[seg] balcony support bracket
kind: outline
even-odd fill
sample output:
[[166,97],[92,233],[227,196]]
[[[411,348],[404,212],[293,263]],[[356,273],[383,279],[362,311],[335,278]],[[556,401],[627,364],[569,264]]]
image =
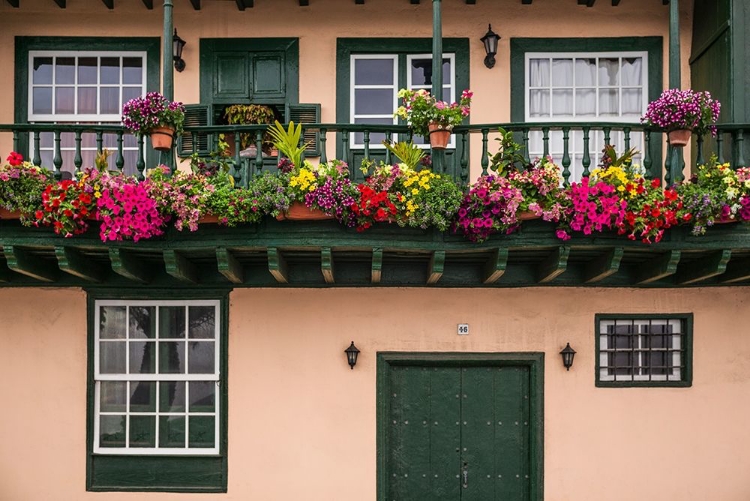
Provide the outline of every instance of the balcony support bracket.
[[583,278],[585,283],[594,283],[602,280],[618,272],[621,260],[624,253],[624,248],[620,247],[610,250],[600,257],[595,259],[586,265]]
[[64,272],[91,282],[102,282],[105,272],[104,268],[97,263],[87,259],[79,250],[69,247],[59,246],[55,248],[55,254],[57,258],[59,268]]

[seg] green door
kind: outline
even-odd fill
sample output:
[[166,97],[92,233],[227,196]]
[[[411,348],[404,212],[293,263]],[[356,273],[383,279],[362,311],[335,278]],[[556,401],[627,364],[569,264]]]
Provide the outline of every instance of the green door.
[[541,468],[537,464],[542,452],[535,447],[540,438],[541,421],[533,416],[540,397],[535,393],[536,368],[531,364],[500,363],[472,362],[454,360],[449,363],[438,360],[383,364],[380,398],[386,397],[388,402],[381,402],[381,441],[379,445],[381,458],[381,500],[404,501],[442,500],[459,501],[523,501],[540,499],[541,488],[536,484]]

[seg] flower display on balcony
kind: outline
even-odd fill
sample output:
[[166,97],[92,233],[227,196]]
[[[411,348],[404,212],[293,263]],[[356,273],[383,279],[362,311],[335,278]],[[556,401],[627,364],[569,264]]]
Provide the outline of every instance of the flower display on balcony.
[[718,119],[721,106],[719,101],[713,99],[708,91],[698,92],[691,90],[670,89],[663,92],[658,99],[649,103],[646,113],[641,119],[642,123],[669,131],[684,129],[692,131],[697,134],[703,135],[710,131],[715,136],[716,130],[714,125]]
[[451,103],[437,99],[424,89],[416,90],[400,89],[397,96],[402,100],[402,105],[395,112],[394,116],[405,120],[409,125],[415,134],[425,137],[429,137],[430,131],[429,127],[431,123],[436,124],[438,128],[450,131],[456,126],[461,124],[464,119],[469,116],[471,101],[473,93],[467,89],[463,91],[459,101]]
[[29,217],[41,206],[43,189],[51,181],[51,173],[47,170],[34,165],[30,162],[24,161],[22,156],[13,151],[8,157],[6,164],[0,165],[0,208],[12,212],[20,212],[22,219],[26,222],[30,222],[34,219]]
[[123,125],[132,133],[138,135],[148,135],[156,128],[160,126],[173,128],[177,135],[181,134],[183,128],[185,113],[185,109],[182,103],[170,101],[158,92],[149,92],[144,96],[132,99],[123,105],[122,116]]

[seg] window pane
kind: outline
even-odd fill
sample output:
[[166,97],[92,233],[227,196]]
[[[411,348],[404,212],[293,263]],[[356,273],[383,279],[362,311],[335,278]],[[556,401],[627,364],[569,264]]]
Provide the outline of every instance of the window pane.
[[57,87],[55,90],[55,113],[60,114],[73,114],[75,111],[74,102],[75,96],[75,91],[74,87]]
[[[359,124],[393,125],[393,118],[355,118],[354,123]],[[370,133],[369,136],[370,145],[380,145],[385,139],[385,133]],[[354,133],[354,142],[357,144],[364,144],[364,132]]]
[[123,84],[141,84],[143,71],[142,62],[142,58],[138,57],[135,58],[131,57],[125,57],[123,60]]
[[576,86],[594,86],[597,84],[596,79],[596,60],[592,58],[590,59],[576,59],[575,64],[575,82]]
[[132,374],[153,374],[155,371],[155,353],[156,347],[154,342],[138,342],[131,341],[129,344],[130,355],[129,362],[129,372]]
[[185,363],[184,359],[185,355],[185,342],[159,342],[159,373],[185,373]]
[[600,90],[599,99],[599,116],[617,116],[619,113],[619,91],[615,89],[608,89],[604,90]]
[[[432,59],[430,58],[411,59],[411,82],[412,86],[428,86],[432,84]],[[450,59],[443,59],[442,70],[443,85],[450,85],[452,82],[452,74],[450,62]]]
[[130,382],[130,389],[131,393],[130,400],[130,412],[156,412],[156,382],[150,381],[141,381],[139,382]]
[[129,337],[132,339],[154,339],[155,317],[155,307],[135,306],[131,306],[129,310],[129,322],[130,320]]
[[394,64],[393,59],[355,59],[355,85],[394,85]]
[[642,98],[642,89],[622,89],[622,109],[623,114],[641,115],[643,107]]
[[147,447],[155,447],[155,416],[130,416],[130,441],[129,446],[138,448]]
[[80,57],[78,60],[78,85],[97,85],[97,57]]
[[189,408],[189,412],[215,412],[215,396],[216,384],[213,380],[207,382],[190,382],[189,385],[190,401]]
[[119,87],[109,88],[105,87],[100,89],[100,96],[101,100],[100,107],[100,113],[105,114],[121,114],[120,97],[120,91]]
[[552,86],[556,87],[573,86],[573,59],[552,59]]
[[130,100],[135,98],[141,96],[142,92],[142,87],[122,87],[122,102],[123,104]]
[[558,116],[568,117],[573,115],[573,90],[553,90],[552,109],[553,116]]
[[185,338],[185,306],[163,306],[159,308],[159,338]]
[[100,373],[109,374],[125,374],[126,347],[126,342],[100,341]]
[[52,88],[48,87],[35,87],[33,90],[33,104],[32,108],[34,114],[52,114]]
[[100,412],[125,412],[126,410],[127,382],[122,381],[102,381],[100,384]]
[[642,70],[643,58],[623,58],[621,67],[622,83],[623,86],[641,86],[643,82]]
[[191,338],[198,338],[211,339],[215,337],[215,308],[212,306],[191,306],[189,309],[189,332],[188,336]]
[[619,58],[603,58],[599,60],[599,69],[598,73],[599,77],[599,86],[615,86],[619,85]]
[[35,57],[33,60],[33,75],[32,79],[34,85],[43,84],[52,84],[52,71],[53,57]]
[[77,113],[82,114],[97,114],[97,87],[78,87],[78,108]]
[[529,113],[531,117],[542,117],[550,115],[550,100],[549,96],[550,94],[549,90],[531,90],[529,98]]
[[593,89],[582,89],[580,90],[576,90],[576,116],[596,116],[596,91]]
[[186,382],[159,382],[159,412],[185,412],[185,394]]
[[159,421],[159,447],[166,448],[185,448],[185,416],[160,416]]
[[394,110],[395,96],[393,89],[355,89],[355,114],[359,115],[368,114],[379,114],[383,115],[392,114]]
[[126,416],[100,416],[99,439],[99,445],[102,447],[125,447],[125,430]]
[[215,447],[215,418],[210,416],[191,416],[189,419],[189,440],[188,444],[190,448],[211,448]]
[[100,84],[120,84],[120,57],[101,57],[100,78]]
[[533,59],[529,61],[529,85],[532,87],[549,87],[550,83],[550,59]]
[[126,306],[102,306],[100,309],[100,322],[99,335],[100,339],[124,339],[126,335]]
[[190,350],[188,358],[189,362],[188,372],[192,374],[211,374],[215,372],[215,343],[212,341],[188,342]]
[[71,85],[75,83],[75,58],[71,57],[57,57],[55,64],[55,84],[64,84]]

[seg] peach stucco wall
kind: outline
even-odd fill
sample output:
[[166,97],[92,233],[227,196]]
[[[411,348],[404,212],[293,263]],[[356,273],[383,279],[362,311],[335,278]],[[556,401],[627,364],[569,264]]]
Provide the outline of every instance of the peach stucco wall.
[[[414,5],[405,0],[370,0],[364,5],[357,5],[351,0],[312,0],[309,7],[299,8],[296,0],[257,0],[254,8],[239,13],[233,1],[203,0],[200,11],[194,11],[187,0],[175,1],[174,24],[187,44],[183,56],[187,65],[184,73],[175,73],[175,98],[191,104],[199,101],[199,39],[204,38],[242,37],[300,37],[300,103],[322,103],[322,121],[328,123],[336,122],[336,37],[432,37],[432,1]],[[503,123],[510,120],[510,40],[515,37],[591,37],[664,36],[664,85],[667,85],[669,9],[656,0],[626,0],[614,8],[609,1],[600,0],[591,8],[577,5],[575,0],[535,0],[532,5],[522,5],[519,0],[483,1],[467,6],[463,0],[444,0],[443,5],[443,36],[448,37],[468,37],[471,41],[471,86],[475,93],[471,123]],[[61,10],[50,0],[22,0],[21,9],[14,9],[6,2],[0,3],[0,14],[5,22],[0,34],[0,65],[4,70],[7,89],[12,85],[14,36],[161,36],[163,32],[161,2],[156,1],[154,11],[147,11],[140,0],[117,0],[115,11],[108,11],[100,1],[69,0],[67,9]],[[689,59],[692,28],[692,0],[680,2],[681,16],[682,75],[684,86],[689,86]],[[501,37],[496,67],[490,71],[483,64],[485,53],[479,38],[486,32],[488,22]],[[13,92],[1,92],[0,97],[0,124],[13,122]],[[8,151],[13,143],[4,134],[0,139],[0,151]],[[472,158],[480,159],[480,141],[472,141]],[[479,161],[472,164],[472,179],[480,172]],[[335,145],[329,140],[329,159],[335,155]]]
[[[185,498],[279,501],[324,501],[375,500],[376,483],[376,353],[380,351],[441,352],[545,352],[545,499],[549,501],[692,500],[746,501],[749,497],[750,431],[746,423],[750,408],[750,341],[742,320],[750,305],[750,289],[738,287],[683,290],[589,289],[542,288],[528,289],[243,289],[230,294],[229,359],[229,493],[208,495],[85,493],[86,413],[86,294],[78,290],[0,289],[0,499],[12,501],[112,499],[117,500],[176,500]],[[694,312],[694,380],[691,388],[596,388],[594,384],[594,314],[599,312],[640,313]],[[567,341],[578,351],[573,369],[566,373],[557,354]],[[343,351],[352,339],[363,352],[354,371],[347,366]],[[470,336],[457,337],[456,325],[470,322]]]

